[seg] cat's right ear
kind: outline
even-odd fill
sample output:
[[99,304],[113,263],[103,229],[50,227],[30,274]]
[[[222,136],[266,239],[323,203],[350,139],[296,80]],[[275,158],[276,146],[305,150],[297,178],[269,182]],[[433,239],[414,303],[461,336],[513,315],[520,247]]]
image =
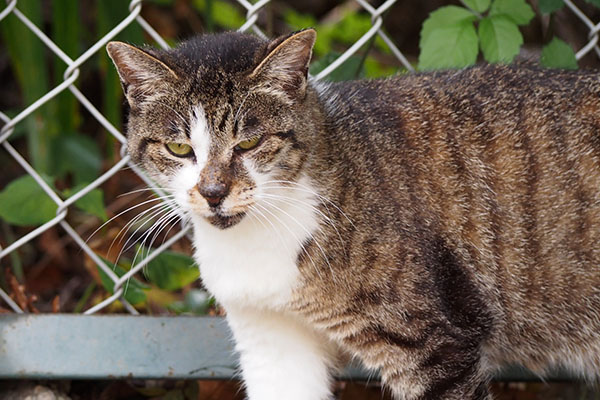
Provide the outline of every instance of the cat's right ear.
[[134,46],[125,43],[112,41],[108,43],[106,47],[108,54],[116,67],[125,95],[130,105],[133,106],[143,101],[148,97],[156,93],[165,88],[166,84],[178,79],[177,74],[162,61],[145,51]]

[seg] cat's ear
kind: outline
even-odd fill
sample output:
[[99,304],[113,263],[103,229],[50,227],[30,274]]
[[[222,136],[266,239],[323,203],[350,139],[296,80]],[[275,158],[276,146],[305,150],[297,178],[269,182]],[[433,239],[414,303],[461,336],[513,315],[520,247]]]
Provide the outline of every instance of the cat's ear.
[[178,79],[177,74],[164,63],[154,56],[149,53],[134,46],[120,42],[109,42],[106,47],[108,53],[116,67],[125,94],[128,101],[131,106],[164,89],[168,83]]
[[316,31],[311,28],[275,39],[267,47],[268,54],[250,75],[250,79],[256,79],[260,88],[271,92],[277,95],[281,95],[292,101],[298,100],[303,97],[306,89],[309,64],[311,59],[312,49],[316,39]]

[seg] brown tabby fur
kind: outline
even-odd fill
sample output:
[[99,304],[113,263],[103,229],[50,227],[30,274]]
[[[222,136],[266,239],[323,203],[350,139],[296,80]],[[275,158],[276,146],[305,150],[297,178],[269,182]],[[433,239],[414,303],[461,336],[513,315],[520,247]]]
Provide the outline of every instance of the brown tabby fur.
[[[309,322],[369,367],[380,369],[383,381],[399,399],[486,399],[489,374],[499,365],[516,361],[542,374],[548,366],[563,364],[590,379],[596,379],[600,370],[600,95],[600,78],[596,72],[547,70],[525,65],[495,65],[452,71],[413,74],[382,80],[324,84],[311,82],[300,99],[258,93],[248,101],[256,101],[255,119],[266,126],[265,148],[255,155],[258,166],[278,168],[280,179],[293,180],[303,172],[327,199],[318,206],[335,224],[324,224],[297,259],[302,281],[289,308],[305,316]],[[283,38],[270,44],[246,35],[228,34],[193,41],[173,52],[148,51],[180,76],[195,76],[161,99],[187,115],[186,104],[202,101],[221,146],[228,147],[235,132],[229,110],[237,109],[251,86],[248,75]],[[130,123],[130,154],[149,171],[155,170],[151,140],[164,141],[155,127],[172,119],[168,110],[153,105],[154,121],[143,121],[149,112],[133,107]],[[229,180],[246,179],[233,158],[222,168]],[[325,249],[327,263],[316,243]]]

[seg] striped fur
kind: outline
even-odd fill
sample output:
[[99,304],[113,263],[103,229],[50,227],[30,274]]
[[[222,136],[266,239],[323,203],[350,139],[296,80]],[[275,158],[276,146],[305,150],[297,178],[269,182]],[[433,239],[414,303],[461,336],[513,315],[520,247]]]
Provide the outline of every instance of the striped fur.
[[[295,254],[298,274],[290,294],[268,313],[282,312],[341,351],[380,371],[384,382],[397,399],[490,399],[486,386],[493,370],[506,363],[521,363],[542,375],[550,366],[562,365],[589,379],[598,379],[600,366],[600,82],[596,72],[547,70],[527,65],[474,67],[466,70],[416,74],[381,80],[323,84],[301,81],[306,68],[290,72],[290,65],[266,72],[255,68],[284,62],[277,53],[302,60],[310,56],[306,31],[270,43],[236,33],[202,38],[172,52],[150,52],[160,63],[179,76],[188,76],[160,100],[185,116],[197,104],[203,104],[211,137],[208,164],[238,184],[238,194],[260,185],[261,175],[280,182],[291,192],[313,191],[316,195],[301,201],[316,204],[309,234]],[[165,182],[179,167],[152,143],[169,134],[157,127],[173,119],[168,112],[149,118],[142,105],[129,119],[130,151],[134,159]],[[246,130],[258,129],[267,133],[259,150],[240,161],[227,152]],[[330,345],[321,355],[325,366],[334,363]],[[232,110],[250,110],[249,117],[238,123]],[[278,73],[294,76],[278,85]],[[263,303],[252,310],[270,307]]]

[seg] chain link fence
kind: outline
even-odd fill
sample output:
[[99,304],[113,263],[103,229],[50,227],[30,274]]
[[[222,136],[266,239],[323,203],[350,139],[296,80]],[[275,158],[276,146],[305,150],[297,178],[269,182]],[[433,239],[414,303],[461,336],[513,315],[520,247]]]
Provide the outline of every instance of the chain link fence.
[[[0,11],[0,24],[11,14],[18,18],[50,51],[64,62],[67,67],[63,75],[63,81],[37,100],[10,118],[0,110],[0,119],[3,125],[0,131],[0,143],[3,148],[57,205],[56,216],[51,220],[20,237],[0,250],[0,260],[51,228],[59,226],[64,234],[69,236],[81,249],[112,281],[114,294],[85,311],[85,314],[93,314],[105,308],[118,299],[130,314],[140,313],[123,297],[128,281],[153,259],[166,249],[189,233],[189,227],[184,227],[134,265],[123,276],[118,276],[91,248],[66,219],[74,203],[125,169],[129,167],[151,186],[155,186],[131,161],[125,150],[126,139],[121,131],[109,121],[76,86],[80,75],[80,67],[98,52],[103,52],[105,45],[131,24],[138,24],[160,47],[169,48],[168,44],[141,15],[143,4],[142,0],[133,0],[128,5],[129,13],[124,19],[75,59],[70,57],[46,35],[42,29],[34,24],[19,9],[19,0],[8,0],[5,8]],[[10,143],[16,127],[46,103],[55,100],[58,95],[68,90],[77,100],[102,126],[111,135],[121,144],[121,159],[94,181],[68,198],[63,199]],[[382,29],[384,13],[396,4],[398,0],[387,0],[378,7],[373,6],[365,0],[355,0],[359,7],[371,15],[371,27],[352,45],[340,56],[316,75],[316,79],[324,79],[377,35],[383,40],[400,64],[410,71],[414,70],[411,64]],[[598,45],[600,26],[592,21],[570,0],[563,0],[567,7],[590,31],[587,44],[577,51],[576,56],[578,60],[593,51],[600,57],[600,49]],[[246,11],[245,23],[238,30],[243,31],[251,31],[264,38],[263,30],[258,26],[259,14],[270,6],[271,0],[260,0],[253,4],[246,0],[236,0]],[[24,312],[6,292],[0,289],[0,297],[17,313]]]
[[[37,26],[32,23],[19,9],[17,0],[11,0],[0,13],[0,22],[11,13],[17,17],[53,53],[67,65],[63,75],[63,81],[43,96],[11,118],[0,110],[0,118],[4,124],[0,132],[0,144],[10,155],[39,185],[58,207],[54,218],[16,240],[5,248],[0,248],[0,260],[58,224],[109,278],[113,283],[113,294],[101,302],[86,310],[84,314],[94,314],[118,299],[131,314],[139,313],[124,297],[127,281],[162,252],[188,233],[190,227],[185,227],[134,265],[130,270],[120,277],[95,253],[66,218],[73,204],[128,166],[152,187],[156,186],[131,162],[129,156],[125,154],[125,137],[88,99],[75,85],[80,75],[80,66],[97,53],[103,51],[106,44],[131,24],[139,24],[150,37],[161,47],[169,48],[167,43],[140,14],[143,6],[142,0],[134,0],[129,3],[129,15],[113,28],[105,35],[75,59],[68,56]],[[122,144],[121,151],[122,158],[114,165],[94,181],[76,193],[65,199],[60,196],[16,149],[11,145],[10,141],[16,126],[46,103],[54,100],[63,91],[70,91],[98,122],[117,140]],[[372,17],[372,27],[352,46],[331,64],[318,74],[317,79],[324,78],[356,52],[375,35],[380,35],[393,53],[406,68],[412,70],[412,66],[382,30],[382,14],[397,2],[389,0],[377,8],[362,0],[356,0]],[[243,31],[251,31],[262,37],[266,36],[257,25],[258,16],[269,4],[271,0],[261,0],[253,4],[245,0],[237,0],[246,10],[246,21],[238,30]],[[24,312],[6,292],[0,289],[0,297],[17,313]]]

